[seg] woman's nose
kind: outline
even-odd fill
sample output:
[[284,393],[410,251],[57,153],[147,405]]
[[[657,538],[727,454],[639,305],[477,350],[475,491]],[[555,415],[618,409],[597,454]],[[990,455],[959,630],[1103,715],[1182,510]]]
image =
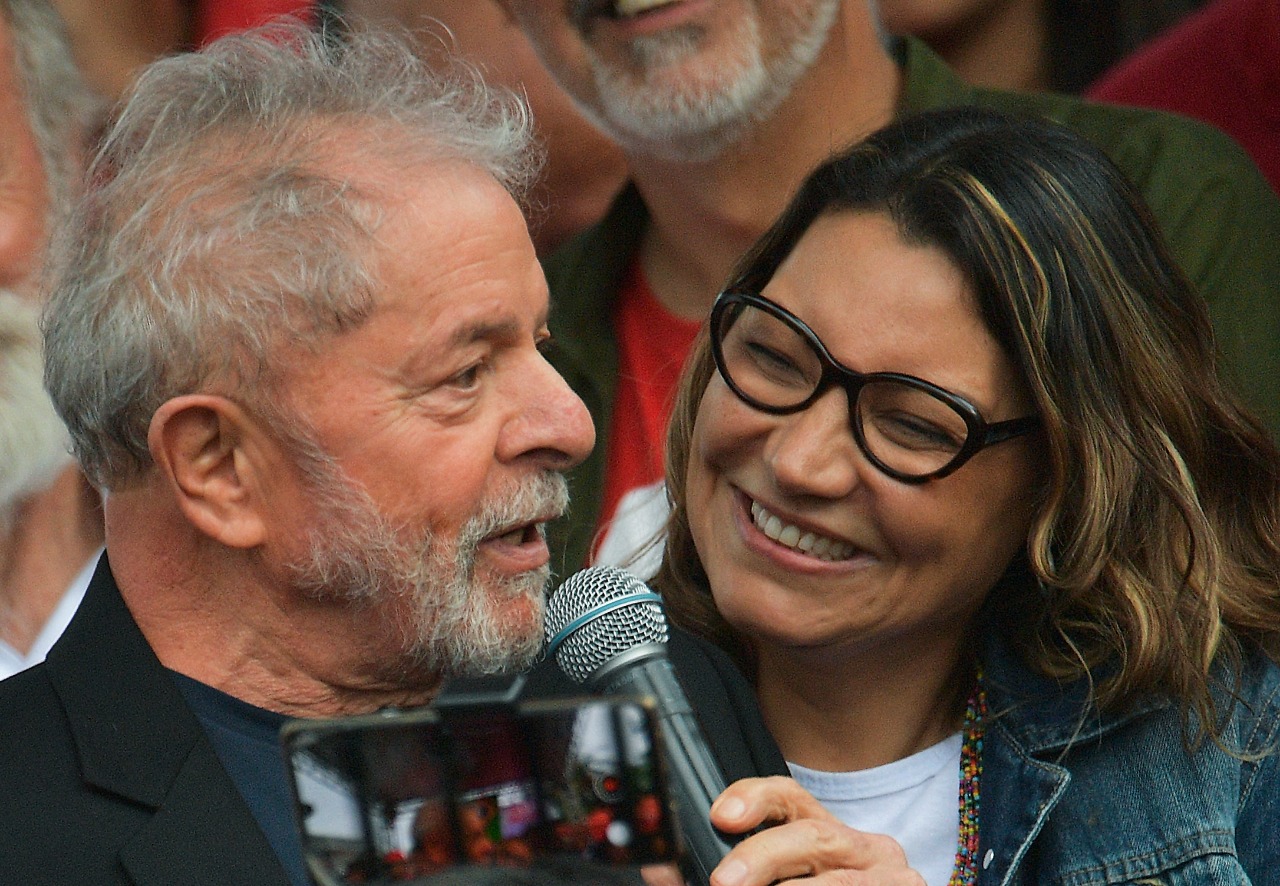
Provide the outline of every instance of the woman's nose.
[[859,483],[859,472],[870,466],[853,437],[848,399],[842,390],[833,387],[804,410],[781,418],[765,444],[764,457],[780,490],[789,494],[835,499],[848,495]]

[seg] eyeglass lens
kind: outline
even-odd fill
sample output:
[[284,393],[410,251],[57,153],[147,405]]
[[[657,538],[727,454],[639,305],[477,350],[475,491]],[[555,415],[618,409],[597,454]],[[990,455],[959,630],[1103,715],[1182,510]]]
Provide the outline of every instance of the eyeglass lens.
[[824,378],[837,375],[850,396],[855,435],[868,455],[892,472],[920,478],[945,468],[963,448],[969,429],[963,417],[952,406],[926,390],[899,380],[857,376],[827,363],[804,333],[780,316],[748,303],[738,303],[722,313],[715,331],[722,370],[730,387],[750,405],[772,412],[794,411],[806,406],[824,384]]

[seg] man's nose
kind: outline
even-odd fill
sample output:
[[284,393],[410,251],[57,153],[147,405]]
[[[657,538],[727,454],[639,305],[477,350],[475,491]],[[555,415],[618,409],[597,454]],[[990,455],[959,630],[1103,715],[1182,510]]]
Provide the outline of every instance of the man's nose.
[[595,443],[595,432],[590,415],[584,403],[570,388],[562,376],[539,354],[529,367],[517,394],[520,398],[518,415],[506,428],[500,444],[499,456],[504,460],[526,457],[535,457],[554,470],[564,470],[579,463],[587,457]]

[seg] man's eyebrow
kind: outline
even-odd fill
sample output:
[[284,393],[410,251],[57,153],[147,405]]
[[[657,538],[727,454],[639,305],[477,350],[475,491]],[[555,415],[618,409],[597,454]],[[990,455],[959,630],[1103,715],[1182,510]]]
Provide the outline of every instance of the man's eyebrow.
[[[478,321],[461,326],[450,335],[449,346],[455,347],[462,346],[479,341],[511,339],[519,337],[522,327],[517,318],[512,317],[499,320]],[[547,321],[547,313],[539,314],[537,325],[539,329],[545,328]]]
[[479,341],[508,339],[516,337],[519,333],[520,327],[518,322],[513,318],[496,321],[483,321],[466,324],[455,330],[450,336],[449,345],[454,347],[463,346]]

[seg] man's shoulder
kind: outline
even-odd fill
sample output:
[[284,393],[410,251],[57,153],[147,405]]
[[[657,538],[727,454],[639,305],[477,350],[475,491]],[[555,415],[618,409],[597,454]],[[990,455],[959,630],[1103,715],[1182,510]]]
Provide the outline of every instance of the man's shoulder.
[[1054,120],[1088,138],[1108,153],[1139,184],[1157,174],[1170,179],[1231,179],[1254,165],[1247,155],[1231,137],[1209,124],[1165,110],[1109,104],[1055,93],[1025,93],[980,89],[973,92],[977,103],[1014,113],[1034,114]]
[[[0,795],[11,801],[0,804],[0,878],[6,882],[56,882],[59,876],[71,871],[52,855],[52,846],[66,846],[66,853],[84,865],[85,883],[102,871],[87,862],[85,846],[95,842],[107,823],[81,814],[83,794],[75,742],[45,665],[41,663],[0,683]],[[76,831],[93,824],[93,829],[79,840]],[[102,808],[92,811],[100,817]]]
[[766,726],[751,685],[735,663],[722,649],[699,637],[672,627],[669,648],[672,663],[728,780],[754,776],[789,774],[784,759]]
[[[0,796],[14,801],[0,804],[0,882],[32,884],[95,883],[281,883],[284,877],[253,818],[177,689],[162,669],[152,673],[79,645],[61,648],[59,656],[0,683]],[[132,687],[126,696],[116,692],[122,682]]]
[[1021,91],[976,87],[963,82],[939,57],[917,40],[906,39],[897,48],[905,73],[905,105],[911,111],[971,103],[1015,114],[1033,115],[1053,120],[1082,135],[1104,150],[1134,180],[1157,211],[1162,200],[1187,199],[1188,186],[1212,184],[1217,187],[1238,188],[1254,199],[1261,177],[1251,159],[1231,137],[1208,124],[1164,110],[1107,104],[1061,93]]
[[[728,655],[708,641],[672,627],[667,648],[668,658],[697,718],[709,745],[728,781],[755,776],[788,774],[785,761],[763,722],[751,685]],[[582,694],[582,687],[570,683],[553,663],[545,660],[530,675],[524,689],[526,697],[539,698]]]

